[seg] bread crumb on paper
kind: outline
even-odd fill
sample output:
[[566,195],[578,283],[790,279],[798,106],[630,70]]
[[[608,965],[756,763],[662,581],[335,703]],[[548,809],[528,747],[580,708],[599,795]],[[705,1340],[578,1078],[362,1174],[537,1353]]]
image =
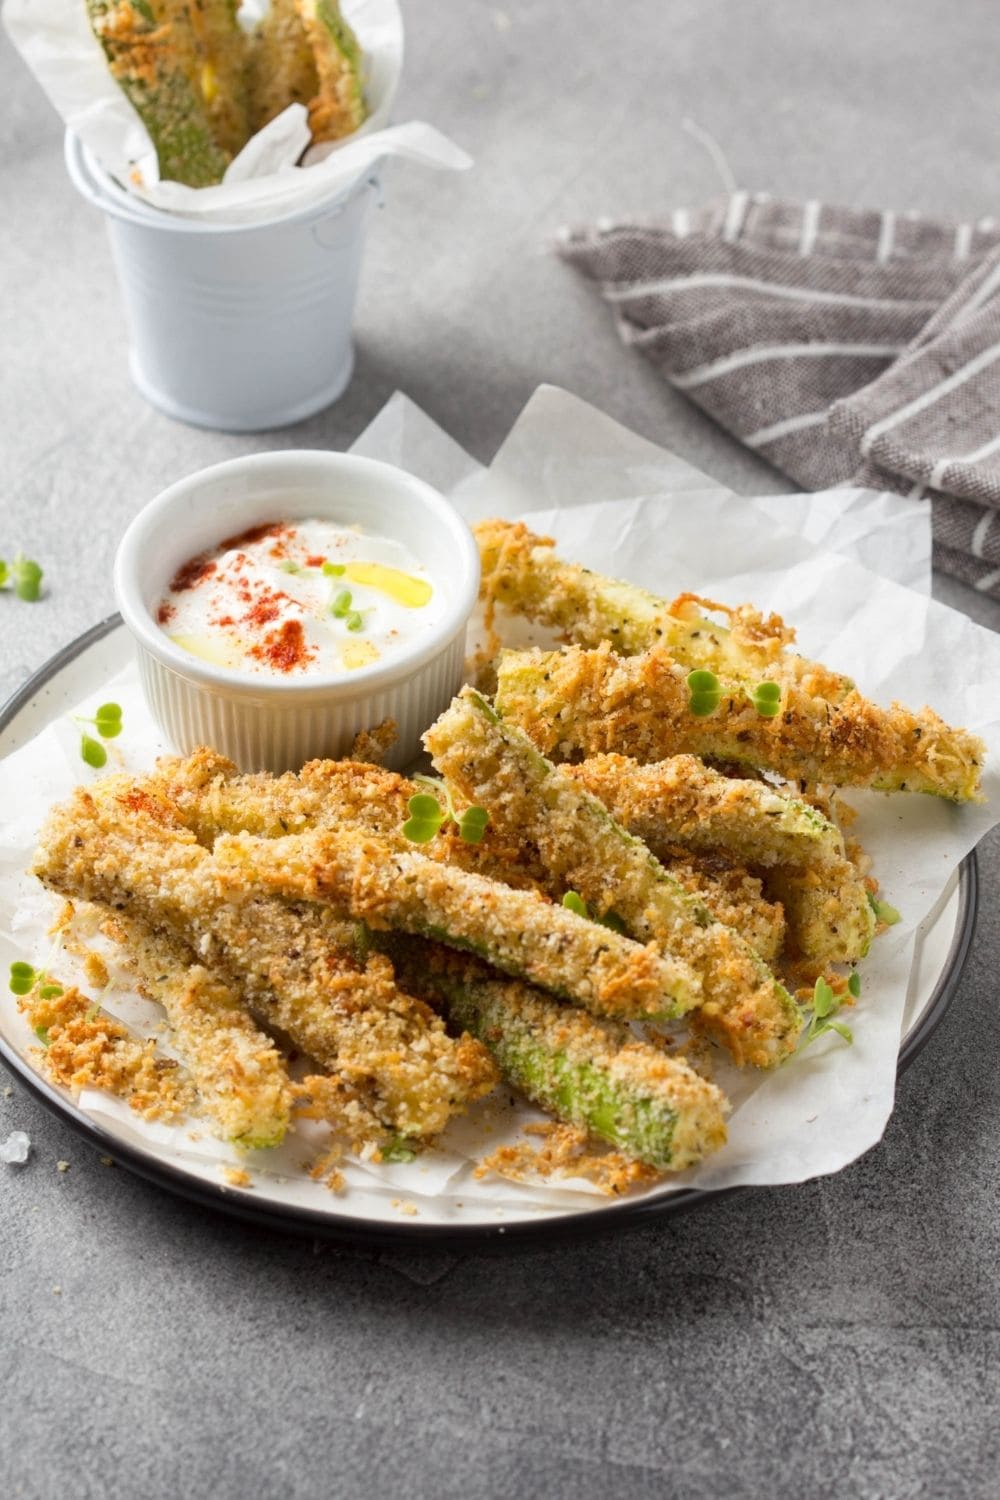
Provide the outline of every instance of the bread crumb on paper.
[[477,1164],[474,1175],[480,1180],[492,1173],[512,1181],[524,1182],[536,1179],[583,1178],[591,1182],[606,1196],[618,1196],[637,1186],[647,1186],[657,1181],[660,1175],[652,1168],[630,1160],[617,1151],[593,1153],[586,1149],[590,1141],[588,1133],[579,1127],[553,1122],[538,1122],[524,1126],[524,1134],[542,1138],[542,1145],[536,1146],[529,1142],[499,1148]]
[[396,1209],[402,1214],[408,1216],[419,1216],[419,1210],[416,1205],[411,1202],[393,1198],[391,1206]]
[[242,1168],[228,1166],[223,1169],[223,1176],[228,1184],[235,1187],[249,1188],[254,1185],[248,1172]]

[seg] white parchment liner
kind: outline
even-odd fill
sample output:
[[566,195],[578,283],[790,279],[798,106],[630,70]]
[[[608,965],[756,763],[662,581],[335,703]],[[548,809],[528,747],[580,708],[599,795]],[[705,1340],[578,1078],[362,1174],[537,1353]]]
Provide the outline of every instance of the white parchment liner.
[[[966,724],[989,742],[985,806],[958,808],[930,797],[850,794],[859,815],[856,827],[889,899],[902,911],[903,921],[879,940],[862,966],[863,997],[850,1016],[854,1046],[827,1037],[773,1075],[741,1074],[720,1060],[714,1075],[734,1101],[729,1144],[708,1161],[657,1190],[796,1182],[841,1168],[878,1141],[892,1108],[897,1054],[917,925],[938,902],[958,862],[997,820],[1000,803],[1000,638],[918,592],[928,581],[929,531],[927,508],[895,496],[853,491],[752,501],[736,496],[565,392],[542,386],[528,405],[489,469],[479,467],[404,396],[394,396],[354,449],[404,465],[444,489],[467,516],[529,513],[532,527],[555,536],[565,556],[669,595],[691,587],[733,603],[746,599],[783,614],[798,627],[801,650],[855,676],[867,694],[883,702],[930,703],[951,722]],[[301,1165],[323,1133],[295,1134],[278,1153],[258,1154],[248,1163],[261,1191],[330,1211],[398,1214],[402,1197],[416,1205],[424,1222],[513,1219],[603,1203],[585,1182],[527,1186],[472,1178],[471,1160],[503,1142],[520,1138],[520,1126],[538,1113],[509,1103],[505,1093],[449,1128],[438,1149],[414,1162],[385,1168],[349,1163],[345,1200],[302,1178]],[[51,945],[43,936],[55,903],[23,874],[45,808],[91,774],[78,758],[76,729],[63,716],[0,765],[0,960],[48,961]],[[238,1159],[199,1125],[148,1126],[117,1101],[87,1093],[81,1106],[122,1138],[142,1142],[198,1171]],[[110,697],[123,704],[126,730],[114,748],[128,768],[143,769],[161,747],[130,666],[90,696],[81,712]],[[140,1027],[155,1023],[155,1009],[118,990],[104,999],[109,1009]],[[25,1050],[33,1040],[11,997],[0,997],[0,1027]],[[894,577],[879,576],[862,565],[863,558],[877,558]]]

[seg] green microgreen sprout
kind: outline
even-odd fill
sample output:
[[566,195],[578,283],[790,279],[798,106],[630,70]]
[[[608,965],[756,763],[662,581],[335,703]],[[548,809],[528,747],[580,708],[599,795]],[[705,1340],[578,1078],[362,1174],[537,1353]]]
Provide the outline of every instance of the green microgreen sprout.
[[[473,805],[467,808],[460,814],[456,814],[449,787],[430,777],[418,775],[413,780],[434,789],[433,792],[419,793],[408,800],[409,817],[401,829],[408,840],[415,843],[429,843],[447,821],[454,822],[464,843],[480,844],[489,821],[487,809]],[[439,793],[444,794],[445,802],[442,806]]]
[[302,572],[303,568],[292,559],[285,559],[279,563],[279,568],[286,573],[292,575]]
[[748,695],[759,715],[765,718],[773,718],[779,714],[781,707],[781,689],[778,683],[771,681],[764,681],[752,690],[748,690]]
[[620,916],[611,909],[602,916],[598,916],[592,913],[579,893],[573,890],[567,890],[562,897],[562,906],[576,915],[595,922],[620,935],[627,935],[626,927]]
[[[830,1032],[836,1032],[849,1045],[853,1043],[853,1034],[844,1023],[834,1019],[843,1002],[835,993],[828,981],[821,977],[816,980],[812,998],[811,1015],[798,1049],[799,1053],[816,1039]],[[855,973],[851,978],[857,980],[857,990],[852,989],[850,979],[847,987],[855,998],[860,994],[860,979]]]
[[352,610],[346,615],[345,622],[346,628],[352,632],[359,632],[363,628],[364,622],[362,613],[356,610]]
[[712,714],[718,706],[722,695],[719,680],[714,673],[706,669],[696,669],[689,673],[686,679],[690,694],[689,710],[694,716],[703,717]]
[[336,618],[343,618],[351,614],[353,602],[350,590],[342,588],[334,596],[329,607],[331,614]]
[[[122,731],[122,710],[119,704],[109,702],[100,706],[93,717],[75,716],[73,721],[78,724],[89,724],[95,727],[99,736],[104,740],[116,738]],[[84,731],[81,733],[80,754],[85,763],[95,769],[102,769],[107,761],[107,751],[100,741]]]
[[848,990],[851,996],[855,999],[859,998],[861,991],[861,982],[860,975],[854,970],[849,977],[848,982]]
[[0,559],[0,588],[11,587],[18,598],[26,602],[36,602],[40,597],[43,569],[34,561],[27,558],[19,550],[10,565]]
[[40,998],[45,999],[56,998],[64,992],[62,986],[51,981],[43,970],[37,970],[26,961],[15,961],[10,964],[9,988],[14,995],[25,996],[37,988]]
[[329,577],[339,577],[344,575],[346,571],[346,565],[325,561],[322,565],[321,570],[323,575]]
[[869,893],[868,900],[877,920],[888,926],[896,925],[901,919],[901,913],[893,906]]

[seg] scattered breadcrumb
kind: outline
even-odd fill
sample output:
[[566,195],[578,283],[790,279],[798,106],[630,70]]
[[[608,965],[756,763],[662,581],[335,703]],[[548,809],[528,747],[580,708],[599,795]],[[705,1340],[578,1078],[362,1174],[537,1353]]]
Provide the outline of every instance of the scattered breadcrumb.
[[416,1205],[411,1202],[398,1199],[394,1199],[390,1205],[401,1213],[408,1216],[419,1216],[419,1210]]
[[223,1175],[230,1186],[248,1188],[254,1185],[248,1172],[242,1168],[229,1166],[223,1169]]
[[309,1175],[313,1180],[323,1182],[333,1193],[341,1193],[346,1188],[346,1181],[338,1166],[343,1157],[343,1145],[335,1143],[324,1151],[309,1168]]
[[383,764],[387,755],[398,738],[398,727],[396,721],[387,718],[380,725],[358,732],[352,744],[351,759],[379,766]]
[[37,988],[18,1002],[43,1045],[42,1068],[50,1080],[76,1093],[88,1087],[104,1090],[126,1100],[142,1118],[169,1120],[182,1113],[194,1103],[194,1092],[185,1074],[173,1060],[155,1056],[155,1041],[138,1038],[73,985],[44,999]]
[[105,1167],[114,1167],[115,1163],[112,1157],[104,1155],[99,1158],[100,1164]]
[[57,1171],[61,1173],[69,1172],[71,1164],[68,1160],[59,1160],[56,1165]]
[[60,1296],[62,1295],[62,1287],[59,1285],[54,1285],[52,1288],[53,1295]]
[[523,1182],[534,1179],[583,1178],[591,1182],[606,1196],[618,1196],[638,1186],[648,1186],[658,1180],[660,1175],[653,1168],[628,1159],[617,1150],[595,1154],[587,1149],[592,1141],[586,1130],[556,1122],[541,1122],[524,1126],[525,1134],[542,1138],[542,1144],[536,1147],[529,1143],[501,1147],[478,1163],[474,1175],[481,1179],[492,1173],[513,1181]]

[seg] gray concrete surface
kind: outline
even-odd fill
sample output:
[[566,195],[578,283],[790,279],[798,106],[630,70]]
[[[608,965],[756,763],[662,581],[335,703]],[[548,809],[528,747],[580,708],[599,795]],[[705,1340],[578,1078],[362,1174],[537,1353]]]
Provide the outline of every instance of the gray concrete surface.
[[[654,1230],[505,1260],[431,1255],[419,1261],[304,1245],[193,1209],[111,1167],[15,1086],[0,1098],[0,1137],[21,1126],[35,1141],[27,1170],[0,1169],[0,1477],[4,1494],[33,1500],[135,1497],[590,1497],[995,1497],[999,1490],[997,1404],[1000,1370],[1000,1086],[997,1072],[1000,840],[982,849],[983,903],[976,946],[949,1019],[899,1086],[897,1111],[880,1146],[834,1180],[742,1196]],[[996,213],[998,9],[985,1],[644,0],[503,0],[405,0],[410,54],[397,116],[431,118],[476,155],[475,173],[456,179],[392,170],[367,257],[358,314],[358,377],[339,406],[295,430],[250,440],[184,429],[147,408],[128,386],[123,327],[101,225],[65,181],[58,123],[5,40],[0,42],[2,257],[0,553],[20,543],[46,563],[51,596],[30,612],[0,598],[0,696],[111,606],[109,563],[123,524],[167,480],[252,446],[345,446],[399,386],[480,458],[488,457],[539,380],[562,383],[746,493],[785,487],[620,348],[604,309],[544,249],[549,233],[567,219],[702,200],[719,187],[708,157],[679,129],[688,114],[719,138],[742,186],[972,216]],[[947,597],[996,627],[1000,611],[943,584]]]

